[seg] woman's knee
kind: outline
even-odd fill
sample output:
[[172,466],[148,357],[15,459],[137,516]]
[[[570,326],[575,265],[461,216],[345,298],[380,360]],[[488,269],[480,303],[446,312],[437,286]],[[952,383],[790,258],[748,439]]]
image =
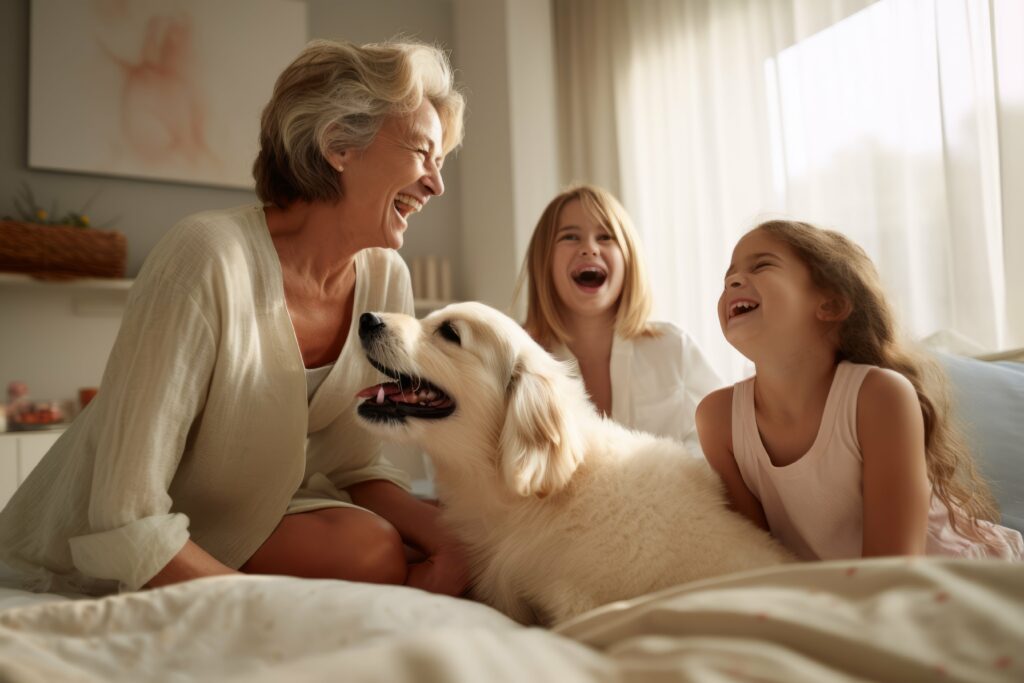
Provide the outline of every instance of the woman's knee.
[[384,519],[370,513],[364,513],[359,519],[357,531],[349,529],[344,543],[353,551],[348,558],[349,571],[353,574],[351,580],[390,584],[402,584],[406,581],[407,567],[403,541],[397,530]]
[[245,573],[280,574],[312,578],[328,578],[379,583],[401,584],[406,581],[407,567],[403,543],[398,531],[384,519],[366,510],[350,508],[332,508],[286,516],[271,536],[241,568]]

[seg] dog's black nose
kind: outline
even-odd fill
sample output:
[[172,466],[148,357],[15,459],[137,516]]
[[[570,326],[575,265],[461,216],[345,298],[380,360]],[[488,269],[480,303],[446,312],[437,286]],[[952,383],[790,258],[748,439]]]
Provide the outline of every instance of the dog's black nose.
[[367,339],[378,333],[384,326],[384,322],[377,316],[373,313],[367,312],[361,315],[359,321],[359,335],[361,339]]

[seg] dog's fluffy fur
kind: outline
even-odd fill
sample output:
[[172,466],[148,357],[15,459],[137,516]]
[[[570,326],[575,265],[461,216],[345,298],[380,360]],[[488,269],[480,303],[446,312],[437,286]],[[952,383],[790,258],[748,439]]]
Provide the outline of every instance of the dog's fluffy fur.
[[377,367],[406,383],[426,383],[447,395],[448,415],[404,417],[376,412],[383,406],[376,390],[359,409],[367,425],[387,438],[418,444],[431,458],[445,519],[471,553],[474,597],[525,623],[551,624],[613,600],[625,599],[679,583],[788,561],[792,558],[764,532],[726,506],[722,484],[703,459],[693,458],[679,442],[631,431],[597,414],[572,368],[553,359],[510,318],[480,303],[450,305],[420,321],[407,316],[381,313],[360,334],[368,358]]

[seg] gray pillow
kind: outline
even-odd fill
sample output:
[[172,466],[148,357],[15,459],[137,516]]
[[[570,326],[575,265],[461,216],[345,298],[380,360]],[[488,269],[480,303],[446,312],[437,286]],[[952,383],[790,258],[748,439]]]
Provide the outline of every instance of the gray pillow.
[[1002,523],[1024,533],[1024,363],[1007,361],[986,362],[960,356],[937,354],[951,381],[957,413],[976,458],[979,468],[991,484],[1002,513]]

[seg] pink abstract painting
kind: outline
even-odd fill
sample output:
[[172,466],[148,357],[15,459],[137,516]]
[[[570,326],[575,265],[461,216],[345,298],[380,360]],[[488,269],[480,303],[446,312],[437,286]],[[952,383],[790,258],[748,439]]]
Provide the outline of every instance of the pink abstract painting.
[[29,164],[33,167],[245,188],[252,188],[251,166],[257,151],[260,112],[271,94],[275,78],[305,45],[307,32],[305,3],[293,0],[31,0]]

